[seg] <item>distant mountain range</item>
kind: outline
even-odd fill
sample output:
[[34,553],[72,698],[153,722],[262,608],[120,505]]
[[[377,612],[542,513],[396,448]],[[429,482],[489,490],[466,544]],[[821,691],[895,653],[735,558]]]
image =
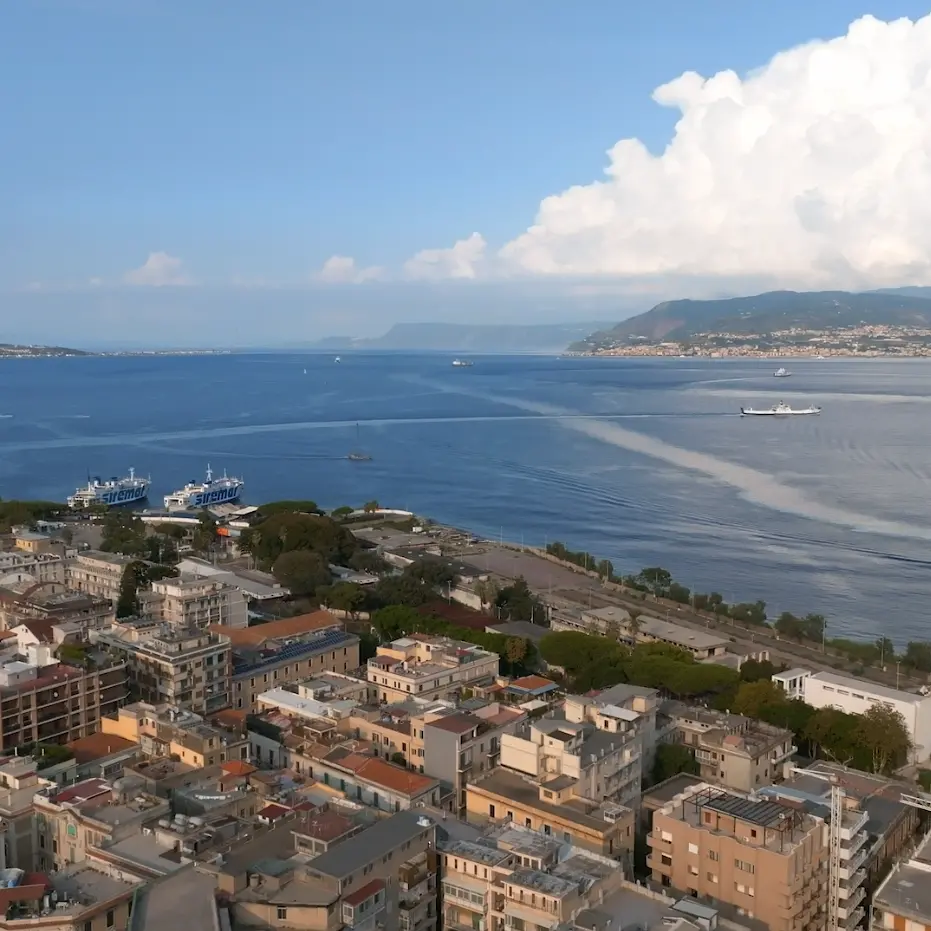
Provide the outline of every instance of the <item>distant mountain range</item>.
[[608,328],[612,324],[601,321],[565,324],[511,325],[494,325],[431,323],[410,323],[396,324],[380,338],[358,339],[346,337],[332,337],[315,342],[312,348],[330,350],[387,350],[473,352],[560,352],[570,342],[584,338],[593,331]]
[[918,287],[858,293],[839,291],[809,292],[777,291],[746,297],[711,300],[679,300],[660,303],[646,312],[623,321],[607,329],[594,331],[585,338],[570,345],[571,351],[590,351],[644,340],[651,342],[688,340],[702,334],[764,334],[794,328],[812,330],[848,328],[863,325],[913,326],[931,328],[931,289]]

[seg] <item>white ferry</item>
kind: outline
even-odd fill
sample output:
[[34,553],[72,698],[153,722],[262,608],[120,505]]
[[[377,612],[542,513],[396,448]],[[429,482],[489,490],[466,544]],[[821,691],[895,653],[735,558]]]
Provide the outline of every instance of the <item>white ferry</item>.
[[170,511],[197,509],[236,501],[240,498],[244,483],[242,479],[227,476],[225,472],[221,478],[214,479],[212,469],[208,464],[205,482],[191,480],[183,488],[164,497],[165,508]]
[[801,415],[813,415],[820,414],[822,409],[819,407],[810,406],[806,408],[795,409],[781,401],[769,409],[757,409],[740,407],[740,412],[741,416],[778,416]]
[[472,362],[467,360],[456,359],[452,361],[452,366],[457,367],[470,367],[474,364]]
[[790,377],[792,373],[786,369],[781,367],[774,372],[774,377]]
[[89,478],[86,486],[76,489],[75,493],[67,499],[68,506],[73,509],[84,509],[96,505],[110,507],[136,504],[146,499],[150,484],[150,479],[139,478],[135,476],[134,469],[130,469],[128,477],[120,478],[115,477],[105,481],[99,477]]

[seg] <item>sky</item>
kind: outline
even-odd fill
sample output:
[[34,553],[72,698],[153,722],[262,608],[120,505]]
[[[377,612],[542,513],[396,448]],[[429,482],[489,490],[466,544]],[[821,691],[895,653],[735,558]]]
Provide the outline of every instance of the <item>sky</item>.
[[0,5],[0,340],[79,345],[294,345],[333,335],[377,335],[399,321],[530,323],[621,319],[665,299],[731,295],[777,288],[861,288],[931,283],[931,7],[927,2],[832,0],[774,3],[612,0],[479,0],[439,3],[434,0],[18,0]]

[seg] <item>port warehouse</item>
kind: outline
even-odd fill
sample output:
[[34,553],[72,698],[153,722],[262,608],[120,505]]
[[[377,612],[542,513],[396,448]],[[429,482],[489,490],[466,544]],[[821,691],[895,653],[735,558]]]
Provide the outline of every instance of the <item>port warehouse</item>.
[[[224,522],[217,531],[220,536],[236,537],[240,536],[242,531],[250,527],[250,520],[258,511],[258,507],[252,506],[227,510],[221,506],[208,510],[213,517]],[[146,524],[170,524],[189,527],[197,527],[200,521],[200,512],[152,511],[148,510],[135,515]]]

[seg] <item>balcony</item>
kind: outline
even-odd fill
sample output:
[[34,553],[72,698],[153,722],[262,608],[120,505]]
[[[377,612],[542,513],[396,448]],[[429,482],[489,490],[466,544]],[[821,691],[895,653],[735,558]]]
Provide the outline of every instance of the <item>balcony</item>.
[[655,856],[651,854],[647,858],[647,865],[649,869],[672,874],[672,861],[670,857]]
[[784,749],[778,749],[774,751],[769,761],[774,765],[777,765],[796,754],[798,750],[798,746],[790,745]]
[[845,855],[849,852],[846,849],[841,851],[841,865],[839,873],[841,879],[846,880],[862,867],[869,855],[869,851],[865,846],[861,846],[859,850],[851,857]]
[[864,811],[856,814],[855,819],[848,824],[841,827],[841,838],[845,841],[850,841],[865,827],[868,821],[868,813]]

